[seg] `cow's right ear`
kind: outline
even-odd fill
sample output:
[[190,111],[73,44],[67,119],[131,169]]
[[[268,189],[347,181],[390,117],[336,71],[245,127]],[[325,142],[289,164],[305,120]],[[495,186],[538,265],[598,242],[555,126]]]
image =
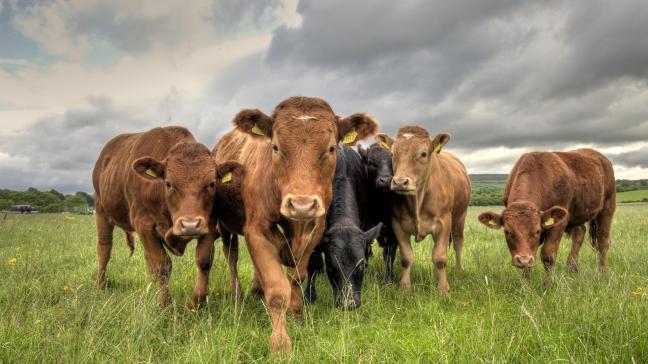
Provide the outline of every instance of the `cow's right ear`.
[[389,151],[391,151],[392,146],[394,141],[393,140],[389,135],[382,133],[375,136],[375,139],[378,144],[385,149]]
[[272,131],[273,119],[259,110],[257,109],[243,109],[234,117],[233,122],[236,127],[240,130],[257,137],[263,137],[272,138]]
[[450,135],[446,133],[442,133],[438,135],[431,141],[431,145],[433,152],[438,154],[445,145],[450,139]]
[[494,212],[488,211],[481,214],[480,214],[478,218],[481,223],[486,226],[493,229],[497,229],[501,228],[502,224],[502,216]]
[[233,161],[229,161],[224,163],[219,164],[216,169],[216,179],[219,185],[232,184],[240,184],[245,173],[245,167],[241,164],[237,162]]
[[149,181],[162,180],[165,178],[165,163],[159,161],[154,158],[150,157],[141,157],[133,162],[132,168],[135,173],[142,178]]

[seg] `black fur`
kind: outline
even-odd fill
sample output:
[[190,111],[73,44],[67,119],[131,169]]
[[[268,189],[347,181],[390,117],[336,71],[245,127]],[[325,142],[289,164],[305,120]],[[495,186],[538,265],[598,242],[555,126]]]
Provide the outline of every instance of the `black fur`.
[[325,269],[333,290],[333,294],[336,306],[351,309],[359,307],[361,303],[361,287],[371,248],[371,243],[379,234],[382,227],[382,223],[367,229],[368,213],[367,215],[369,181],[365,167],[359,154],[347,146],[341,146],[338,150],[336,170],[333,182],[333,198],[327,215],[326,228],[322,239],[310,258],[308,268],[308,278],[305,295],[306,299],[311,302],[315,301],[317,296],[314,281],[318,273]]

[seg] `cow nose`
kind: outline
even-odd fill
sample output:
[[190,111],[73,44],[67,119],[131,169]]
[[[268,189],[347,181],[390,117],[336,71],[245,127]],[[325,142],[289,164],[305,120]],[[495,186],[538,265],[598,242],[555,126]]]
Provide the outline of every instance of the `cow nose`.
[[198,218],[192,217],[181,217],[179,221],[180,228],[182,235],[190,236],[197,235],[201,235],[204,233],[200,230],[204,226],[203,219],[199,217]]
[[378,178],[378,184],[382,186],[389,186],[389,185],[391,181],[391,177],[386,176],[382,176]]
[[533,267],[535,263],[535,259],[533,256],[527,255],[515,255],[513,258],[513,265],[514,265],[519,268],[529,268]]
[[412,182],[410,177],[393,177],[391,183],[391,189],[394,190],[407,190],[411,189]]
[[319,197],[315,195],[289,195],[286,196],[282,205],[281,213],[288,218],[296,220],[308,220],[319,217],[324,215],[323,205]]

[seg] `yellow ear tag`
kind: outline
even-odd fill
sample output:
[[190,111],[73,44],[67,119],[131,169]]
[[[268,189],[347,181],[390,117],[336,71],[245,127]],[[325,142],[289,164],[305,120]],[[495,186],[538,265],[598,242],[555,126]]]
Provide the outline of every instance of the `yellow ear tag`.
[[490,225],[496,226],[498,224],[494,221],[496,220],[490,220],[489,222],[489,226]]
[[391,149],[388,144],[384,142],[380,142],[380,145],[385,149],[389,150]]
[[439,145],[436,145],[433,151],[435,153],[439,153],[442,147],[441,144],[437,144]]
[[342,142],[345,144],[349,144],[354,142],[356,139],[358,134],[357,133],[355,129],[356,128],[354,128],[345,135]]
[[544,222],[544,226],[550,226],[554,224],[554,219],[551,217],[550,217]]
[[266,136],[265,135],[262,129],[255,123],[252,129],[251,130],[252,133],[257,135],[264,136]]
[[156,172],[149,168],[149,169],[146,170],[145,173],[150,176],[154,178],[157,178],[158,177],[156,173]]
[[223,183],[227,183],[232,181],[232,172],[228,172],[222,177],[221,182]]

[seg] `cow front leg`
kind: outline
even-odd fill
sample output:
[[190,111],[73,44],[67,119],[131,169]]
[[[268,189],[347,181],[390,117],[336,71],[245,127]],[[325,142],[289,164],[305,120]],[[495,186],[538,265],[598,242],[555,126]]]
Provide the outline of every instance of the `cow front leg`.
[[96,215],[97,245],[96,247],[98,263],[98,270],[96,278],[95,286],[99,288],[106,288],[106,273],[107,265],[110,259],[113,242],[113,236],[114,226],[103,215],[98,208]]
[[400,288],[403,292],[407,292],[411,291],[410,275],[410,271],[413,260],[413,253],[408,234],[404,231],[399,223],[393,220],[392,224],[395,236],[398,241],[400,256],[400,260],[402,268],[402,274],[400,282]]
[[569,256],[567,260],[567,265],[568,269],[572,272],[577,272],[579,263],[579,253],[584,239],[585,233],[585,229],[583,225],[572,228],[570,233],[572,242],[571,246],[571,250]]
[[555,268],[555,264],[561,238],[564,231],[564,226],[554,226],[548,233],[541,250],[541,258],[545,272],[544,283],[546,285],[551,283],[552,279],[552,275]]
[[208,293],[208,288],[209,274],[212,266],[214,253],[214,234],[207,234],[199,239],[197,245],[195,258],[198,274],[195,286],[192,295],[192,299],[189,307],[193,309],[197,309],[205,304]]
[[223,244],[223,253],[228,262],[230,289],[230,295],[234,300],[242,298],[243,290],[242,286],[238,277],[238,260],[239,248],[238,235],[227,232],[223,232],[222,238]]
[[142,243],[147,264],[150,279],[157,283],[158,289],[159,301],[161,306],[165,307],[169,305],[171,301],[170,295],[168,287],[168,282],[172,267],[172,262],[165,249],[161,240],[154,235],[152,229],[141,229],[137,231]]
[[395,259],[396,251],[398,246],[398,242],[392,231],[390,229],[386,237],[382,237],[384,243],[383,250],[383,258],[385,266],[385,273],[383,278],[384,282],[389,283],[394,280],[393,265]]
[[451,222],[449,218],[439,221],[440,226],[436,230],[434,235],[433,233],[434,245],[432,251],[432,260],[435,266],[438,278],[438,282],[437,289],[440,294],[445,294],[449,292],[450,288],[447,277],[448,247],[449,243]]
[[611,227],[616,204],[616,197],[614,196],[604,204],[604,209],[590,224],[590,232],[592,235],[598,258],[598,268],[599,272],[604,273],[608,271],[607,262],[607,253],[609,249],[611,241],[610,237],[611,233]]
[[317,299],[317,294],[315,284],[316,277],[324,268],[324,264],[321,252],[316,252],[309,257],[308,271],[308,275],[307,282],[304,294],[305,298],[308,303],[314,303]]

